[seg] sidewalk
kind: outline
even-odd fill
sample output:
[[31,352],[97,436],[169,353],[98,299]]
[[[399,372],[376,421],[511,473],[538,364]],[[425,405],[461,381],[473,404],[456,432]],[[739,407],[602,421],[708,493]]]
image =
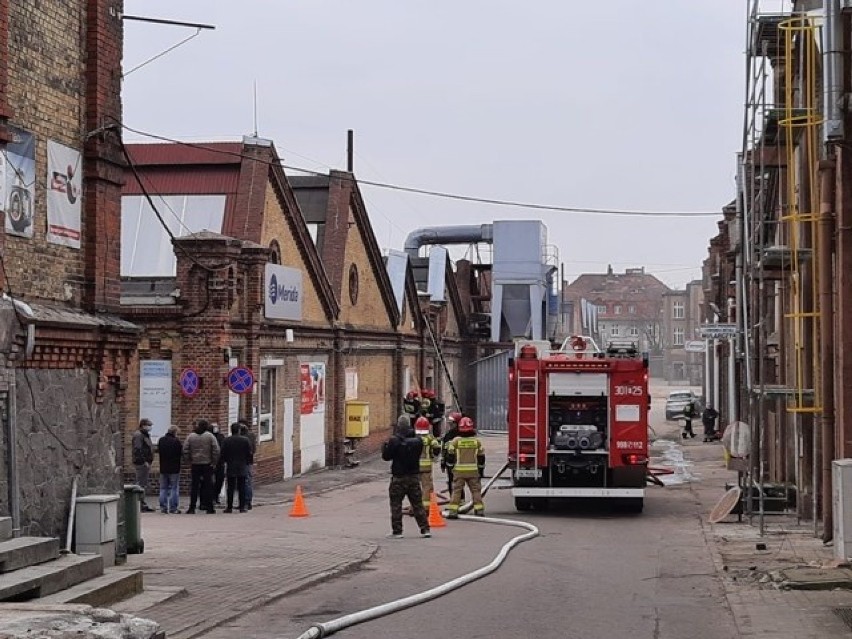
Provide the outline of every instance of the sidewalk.
[[169,639],[191,639],[274,600],[362,566],[375,556],[379,546],[360,540],[332,535],[340,528],[331,520],[327,536],[309,530],[301,520],[287,517],[287,509],[270,507],[291,501],[297,485],[301,485],[306,498],[387,475],[387,464],[379,459],[371,459],[352,469],[322,471],[287,481],[255,488],[254,510],[244,514],[223,514],[167,515],[148,513],[142,516],[142,528],[145,545],[145,554],[128,556],[127,569],[143,569],[145,589],[172,588],[185,589],[186,594],[133,613],[157,621],[166,632]]
[[[690,441],[684,447],[686,458],[694,462],[693,472],[701,479],[688,485],[690,493],[700,505],[702,531],[712,553],[715,566],[726,592],[726,598],[741,637],[751,639],[822,639],[848,637],[852,631],[834,611],[840,608],[852,608],[852,590],[784,590],[783,576],[806,572],[815,575],[840,574],[830,567],[833,558],[832,549],[813,536],[812,523],[797,521],[795,515],[767,515],[765,521],[765,535],[760,537],[756,516],[751,526],[745,516],[740,524],[734,514],[717,524],[710,524],[707,519],[709,512],[724,493],[725,482],[736,483],[736,472],[725,470],[720,444],[700,444]],[[758,550],[758,544],[765,544],[765,550]]]

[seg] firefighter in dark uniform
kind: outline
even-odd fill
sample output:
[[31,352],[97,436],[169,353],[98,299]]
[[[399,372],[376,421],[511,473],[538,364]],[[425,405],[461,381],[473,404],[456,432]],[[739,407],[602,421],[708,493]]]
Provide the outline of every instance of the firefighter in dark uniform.
[[691,401],[685,405],[683,410],[684,428],[682,435],[682,439],[693,438],[696,436],[693,430],[692,423],[693,418],[696,416],[696,410],[693,402]]
[[447,450],[447,465],[452,468],[454,476],[452,498],[448,506],[448,518],[453,519],[457,518],[463,491],[465,484],[471,489],[474,515],[484,516],[484,506],[481,493],[481,479],[484,474],[485,457],[484,450],[481,440],[477,437],[473,420],[468,417],[462,417],[459,423],[459,436],[453,439],[450,443]]
[[394,433],[382,446],[382,459],[392,462],[391,469],[392,474],[389,493],[392,532],[387,536],[396,539],[403,538],[402,501],[407,497],[420,530],[421,537],[431,537],[427,514],[423,507],[423,500],[420,483],[419,462],[423,445],[422,440],[416,436],[405,415],[400,415]]

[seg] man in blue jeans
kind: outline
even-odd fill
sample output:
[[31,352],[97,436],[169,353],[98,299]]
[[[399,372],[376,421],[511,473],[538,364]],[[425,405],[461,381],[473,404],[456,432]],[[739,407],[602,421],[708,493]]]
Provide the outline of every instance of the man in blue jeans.
[[177,436],[177,427],[172,424],[164,437],[160,438],[157,445],[158,449],[160,473],[160,484],[159,505],[161,512],[175,514],[179,513],[179,483],[182,449],[182,445]]

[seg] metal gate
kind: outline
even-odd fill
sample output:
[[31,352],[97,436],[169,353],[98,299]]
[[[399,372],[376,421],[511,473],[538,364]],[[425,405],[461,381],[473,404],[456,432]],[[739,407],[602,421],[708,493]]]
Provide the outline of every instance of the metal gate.
[[508,362],[513,350],[505,350],[473,362],[470,366],[474,368],[476,383],[476,392],[477,426],[478,430],[489,431],[508,432],[507,420],[508,414]]

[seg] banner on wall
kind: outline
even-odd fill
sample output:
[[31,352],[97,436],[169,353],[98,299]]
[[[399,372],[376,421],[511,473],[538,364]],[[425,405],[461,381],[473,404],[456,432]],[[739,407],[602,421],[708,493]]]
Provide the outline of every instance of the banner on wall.
[[141,360],[140,365],[139,417],[151,419],[152,425],[151,436],[153,441],[164,435],[171,424],[172,374],[172,366],[170,360]]
[[48,242],[79,249],[81,236],[81,205],[82,185],[81,152],[48,139],[47,148],[47,233],[46,238]]
[[13,126],[7,126],[12,139],[0,155],[0,205],[5,213],[5,231],[10,234],[29,238],[33,236],[33,225],[35,194],[35,138],[32,133]]

